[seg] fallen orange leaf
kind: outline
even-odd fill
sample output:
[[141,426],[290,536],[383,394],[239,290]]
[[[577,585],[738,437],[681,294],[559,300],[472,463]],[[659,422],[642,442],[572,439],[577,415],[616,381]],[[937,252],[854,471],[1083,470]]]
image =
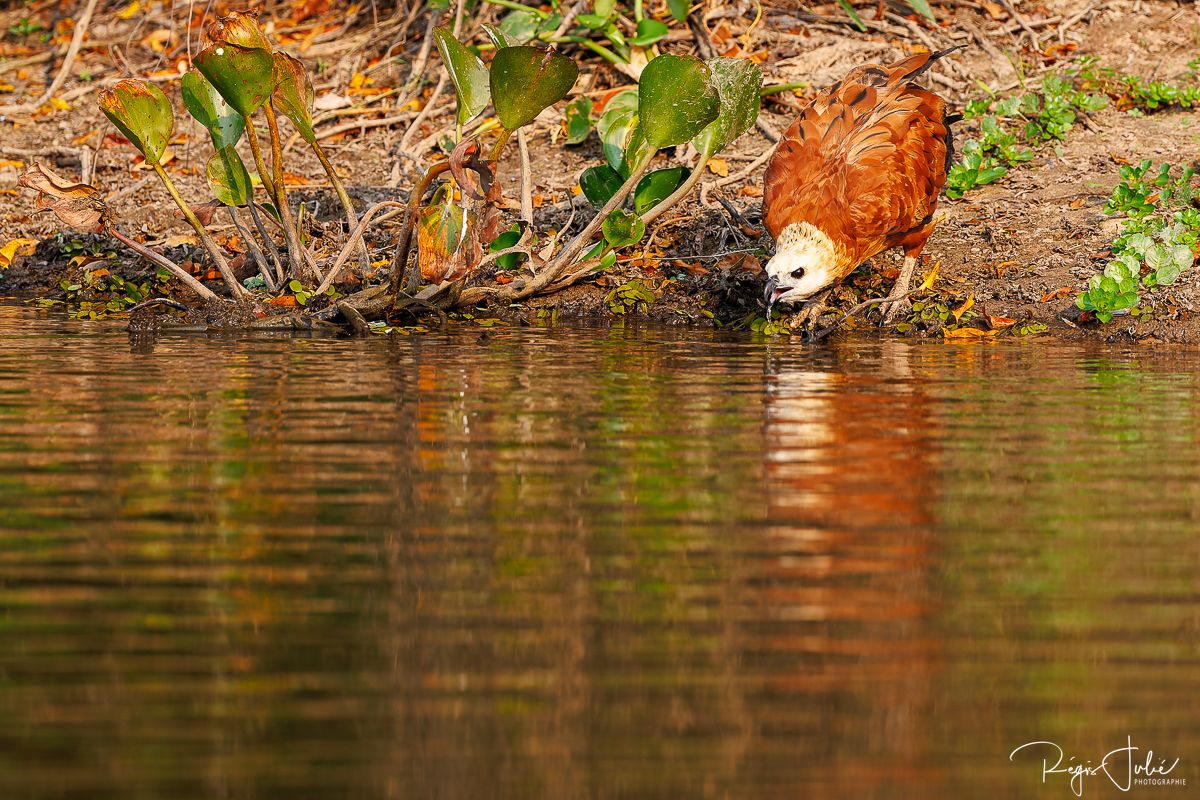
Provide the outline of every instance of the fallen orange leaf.
[[286,307],[293,307],[297,305],[296,298],[292,295],[285,295],[278,297],[269,299],[267,302],[269,304]]
[[975,303],[973,295],[972,293],[963,304],[952,312],[956,322],[960,322],[962,317]]
[[969,340],[986,339],[994,336],[999,332],[996,330],[983,330],[976,328],[960,328],[953,330],[943,330],[944,339],[960,339]]
[[1070,287],[1061,287],[1061,288],[1050,291],[1039,298],[1039,302],[1044,303],[1070,295],[1072,291]]
[[729,168],[727,160],[717,158],[713,158],[707,162],[707,168],[713,173],[721,177],[728,177],[729,173]]
[[1008,328],[1014,325],[1017,320],[1001,316],[985,315],[985,319],[990,328],[994,330],[1000,330]]
[[10,241],[0,248],[0,268],[5,268],[11,265],[14,258],[19,255],[29,255],[33,253],[37,244],[37,240],[26,238],[17,238]]

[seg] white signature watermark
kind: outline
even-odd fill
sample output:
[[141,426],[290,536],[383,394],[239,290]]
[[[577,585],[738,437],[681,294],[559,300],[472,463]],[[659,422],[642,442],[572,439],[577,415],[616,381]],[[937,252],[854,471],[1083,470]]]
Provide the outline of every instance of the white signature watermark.
[[1062,748],[1056,743],[1047,741],[1035,741],[1022,744],[1010,753],[1010,762],[1023,750],[1043,754],[1042,769],[1042,782],[1046,783],[1049,776],[1059,774],[1070,776],[1070,787],[1075,796],[1083,797],[1085,778],[1104,774],[1116,788],[1123,792],[1129,792],[1134,786],[1186,786],[1186,778],[1168,776],[1179,764],[1181,759],[1156,758],[1153,750],[1146,750],[1144,757],[1134,755],[1141,752],[1141,748],[1134,746],[1131,737],[1127,737],[1127,745],[1107,752],[1097,765],[1093,765],[1091,760],[1081,763],[1076,756],[1067,757]]

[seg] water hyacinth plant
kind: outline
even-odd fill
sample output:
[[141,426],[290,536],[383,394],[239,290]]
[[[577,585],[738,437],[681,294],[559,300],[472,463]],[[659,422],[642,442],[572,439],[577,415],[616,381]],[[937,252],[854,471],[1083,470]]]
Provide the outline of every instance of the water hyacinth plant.
[[[666,23],[646,16],[639,2],[633,7],[639,33],[618,47],[637,64],[638,85],[617,92],[598,109],[587,96],[569,97],[580,74],[577,62],[552,47],[549,16],[527,31],[510,16],[498,27],[484,26],[490,45],[469,46],[446,27],[432,29],[432,40],[457,97],[452,152],[423,171],[404,202],[385,200],[359,213],[323,149],[313,123],[314,88],[303,62],[274,48],[252,13],[233,12],[209,27],[179,86],[183,107],[207,131],[212,147],[202,174],[215,201],[205,208],[224,209],[260,274],[246,283],[299,300],[330,295],[350,256],[357,252],[361,268],[370,266],[363,234],[384,208],[404,209],[388,286],[364,288],[374,319],[410,301],[460,306],[491,297],[502,303],[565,286],[615,264],[618,250],[639,244],[652,221],[689,195],[712,159],[755,123],[762,84],[760,68],[748,60],[658,53],[655,45],[665,34]],[[565,104],[569,142],[578,143],[596,133],[601,140],[605,162],[585,170],[579,184],[597,213],[575,230],[569,221],[551,234],[539,233],[530,201],[527,128],[552,106]],[[173,104],[161,90],[146,81],[126,80],[101,94],[101,107],[164,184],[236,300],[250,295],[205,227],[210,218],[183,200],[162,164],[174,127]],[[338,252],[320,263],[304,245],[303,220],[285,190],[280,118],[287,119],[321,164],[342,207],[350,236]],[[497,175],[499,159],[513,139],[519,143],[523,176],[521,218],[515,225],[502,220],[507,205]],[[614,3],[601,2],[576,23],[613,39],[609,25],[620,12]],[[497,286],[469,286],[491,260],[503,269],[525,269]],[[208,300],[216,297],[188,274],[188,284]],[[161,265],[165,258],[140,245],[139,253]],[[677,21],[686,19],[687,6],[679,4]],[[673,150],[679,162],[663,163]],[[381,306],[379,289],[389,296]]]

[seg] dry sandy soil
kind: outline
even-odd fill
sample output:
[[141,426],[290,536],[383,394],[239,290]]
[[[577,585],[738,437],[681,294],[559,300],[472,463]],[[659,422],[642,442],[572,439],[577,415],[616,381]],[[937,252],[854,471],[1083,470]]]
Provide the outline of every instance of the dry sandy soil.
[[[1196,113],[1173,112],[1138,117],[1108,108],[1074,129],[1063,145],[1041,149],[1033,162],[1014,170],[1002,181],[941,205],[942,221],[925,250],[926,264],[941,262],[939,289],[953,303],[973,295],[979,312],[1041,323],[1063,336],[1200,341],[1200,324],[1195,317],[1200,271],[1194,270],[1169,290],[1147,297],[1156,311],[1151,319],[1119,319],[1103,327],[1074,328],[1074,297],[1098,267],[1119,223],[1104,216],[1102,208],[1117,179],[1117,163],[1145,159],[1182,164],[1196,160],[1200,136]],[[631,277],[644,278],[660,297],[647,313],[661,319],[709,324],[705,309],[727,322],[761,308],[759,258],[726,252],[769,246],[758,225],[761,167],[723,187],[712,174],[703,205],[698,197],[669,216],[654,242],[662,248],[663,260],[621,266],[617,274],[527,303],[525,307],[552,306],[567,314],[610,315],[604,295]],[[939,30],[925,30],[893,14],[877,29],[862,35],[775,4],[754,33],[753,49],[765,50],[767,83],[803,80],[822,86],[860,62],[893,59],[909,44],[943,46],[967,40],[969,48],[941,65],[931,83],[955,105],[979,94],[978,81],[1010,92],[1019,82],[1009,55],[1021,51],[1023,33],[1008,17],[987,12],[992,3],[959,3]],[[1027,21],[1075,20],[1061,38],[1076,49],[1056,64],[1023,51],[1025,81],[1036,81],[1042,71],[1060,71],[1073,56],[1096,55],[1108,66],[1149,78],[1179,79],[1200,51],[1200,18],[1192,5],[1125,1],[1050,0],[1019,4]],[[50,160],[68,175],[79,175],[79,158],[57,148],[78,149],[80,136],[99,130],[85,144],[94,144],[109,127],[94,109],[94,92],[75,99],[75,108],[35,119],[19,116],[0,124],[0,161]],[[115,196],[111,203],[125,226],[158,243],[187,229],[155,181],[129,192],[147,173],[132,173],[133,150],[111,141],[96,152],[95,185]],[[394,155],[408,124],[368,129],[329,144],[330,155],[362,202],[403,197],[412,181],[408,163]],[[530,134],[535,193],[543,202],[536,219],[547,226],[564,221],[563,205],[583,168],[600,160],[596,137],[575,148],[550,143],[562,113],[554,109],[536,123]],[[0,167],[0,244],[15,237],[49,238],[58,230],[54,219],[34,214],[32,193],[15,189],[19,168],[11,164]],[[54,293],[62,272],[51,240],[0,276],[0,293],[24,295]],[[755,130],[743,137],[724,155],[735,177],[771,146],[766,132]],[[766,102],[761,119],[767,132],[785,128],[803,99],[782,94]],[[74,72],[89,71],[93,86],[123,75],[105,51],[87,53]],[[202,132],[181,121],[190,144],[179,144],[176,165],[188,170],[208,156]],[[330,248],[340,234],[333,198],[323,190],[292,190],[317,201]],[[708,28],[742,30],[750,7],[722,6],[709,13]],[[345,47],[323,84],[332,92],[342,88],[362,59],[348,61]],[[597,89],[624,81],[604,65],[588,63],[582,85]],[[109,16],[92,27],[93,39],[133,39],[125,23]],[[319,183],[320,166],[298,146],[288,170]],[[449,124],[449,105],[404,144],[409,147]],[[376,259],[391,254],[395,228],[385,227],[371,234]],[[515,147],[502,163],[507,197],[518,196]],[[176,177],[193,198],[207,197],[198,177],[178,172]],[[375,73],[381,86],[405,80],[403,68]],[[873,267],[886,275],[899,264],[899,253],[877,259]],[[1043,47],[1060,40],[1052,27],[1042,27]],[[738,221],[716,201],[723,196],[744,218]],[[0,12],[0,29],[8,29],[16,12]],[[837,19],[837,6],[806,9]],[[13,80],[0,61],[0,84]],[[65,92],[90,85],[72,79]],[[970,125],[960,124],[959,138],[971,134]],[[690,49],[690,38],[675,48]]]

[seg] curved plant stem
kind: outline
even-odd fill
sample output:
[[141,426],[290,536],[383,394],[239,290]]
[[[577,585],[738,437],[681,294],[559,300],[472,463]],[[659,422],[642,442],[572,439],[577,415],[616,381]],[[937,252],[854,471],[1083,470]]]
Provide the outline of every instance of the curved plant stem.
[[387,208],[406,207],[407,204],[394,201],[383,201],[370,207],[365,213],[361,221],[357,223],[349,238],[325,277],[314,293],[318,295],[325,293],[334,283],[350,253],[359,244],[365,231],[378,212]]
[[618,190],[588,224],[552,262],[548,271],[553,273],[548,282],[552,281],[584,248],[588,244],[590,239],[601,226],[610,213],[622,204],[648,170],[653,158],[645,158]]
[[282,225],[288,252],[289,269],[293,277],[302,281],[314,282],[320,280],[319,276],[312,275],[308,264],[302,257],[302,247],[298,235],[294,218],[286,194],[283,175],[281,145],[277,122],[272,105],[268,102],[263,107],[270,135],[272,151],[272,180],[275,192],[274,197]]
[[252,236],[239,219],[234,208],[230,206],[225,206],[232,222],[243,238],[247,247],[248,247],[268,290],[274,292],[277,286],[269,271],[269,267],[264,253]]
[[710,157],[702,154],[700,159],[686,180],[670,195],[662,201],[644,213],[640,219],[647,225],[685,198],[692,190],[699,181],[708,162]]
[[759,93],[760,97],[766,97],[774,94],[808,88],[810,84],[808,81],[797,81],[795,82],[765,85],[761,88]]
[[248,296],[249,293],[242,284],[238,281],[219,247],[182,197],[169,177],[159,164],[152,164],[153,168],[186,219],[196,232],[202,244],[212,258],[217,268],[234,298],[238,299]]
[[284,273],[275,244],[267,232],[259,215],[255,203],[250,201],[248,208],[253,222],[263,242],[263,246],[269,251],[275,270],[275,285],[282,285],[284,281]]
[[180,266],[171,261],[164,256],[151,250],[144,245],[124,235],[112,225],[105,224],[104,228],[105,232],[112,236],[135,252],[153,263],[166,269],[176,277],[185,285],[206,301],[220,301],[219,297]]
[[274,201],[275,197],[274,185],[267,170],[255,128],[250,117],[244,116],[244,120],[247,137],[255,164],[258,171],[260,180],[269,197]]
[[[354,230],[359,221],[350,197],[323,149],[315,140],[310,144],[327,175],[345,211],[350,230]],[[358,246],[360,265],[364,272],[370,270],[370,260],[368,251],[364,242],[360,241]]]

